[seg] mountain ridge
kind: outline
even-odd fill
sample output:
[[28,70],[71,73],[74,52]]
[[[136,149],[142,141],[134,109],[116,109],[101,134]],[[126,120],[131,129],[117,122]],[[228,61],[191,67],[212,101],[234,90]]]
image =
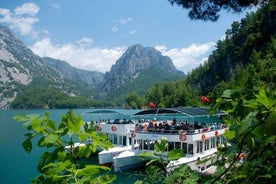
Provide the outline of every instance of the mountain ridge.
[[[65,61],[47,57],[42,58],[34,54],[23,42],[16,38],[10,29],[0,24],[0,72],[1,76],[0,81],[0,87],[2,90],[0,93],[0,108],[8,108],[20,93],[24,98],[24,91],[28,88],[39,88],[46,93],[49,88],[70,97],[84,97],[90,99],[96,99],[101,100],[107,97],[111,97],[123,99],[130,90],[122,90],[128,88],[125,86],[135,84],[135,86],[142,85],[139,92],[140,94],[144,94],[148,87],[155,82],[161,82],[157,77],[150,80],[147,86],[135,81],[139,78],[139,74],[149,70],[147,69],[154,66],[160,68],[160,72],[169,76],[161,79],[165,81],[170,80],[175,80],[184,77],[184,73],[177,70],[169,57],[163,55],[152,47],[144,47],[139,44],[130,47],[122,56],[123,59],[118,59],[109,72],[103,73],[95,71],[88,71],[76,68]],[[48,104],[42,105],[46,102],[42,102],[41,108],[47,107],[52,108]],[[119,92],[115,96],[111,94],[115,91]],[[125,56],[130,55],[130,51],[132,56],[128,58]],[[46,97],[51,99],[51,96]],[[121,99],[120,103],[123,103]]]
[[[163,81],[174,80],[179,79],[185,76],[183,72],[177,70],[173,64],[172,60],[167,56],[163,56],[160,51],[158,51],[152,47],[144,47],[140,44],[135,44],[137,45],[130,46],[122,56],[118,59],[114,65],[112,65],[111,70],[105,74],[104,80],[99,90],[99,97],[106,97],[111,92],[118,89],[118,86],[122,86],[126,83],[135,81],[143,70],[147,70],[149,68],[153,68],[158,67],[160,70],[160,72],[163,71],[168,75],[167,79],[163,77]],[[157,80],[157,82],[161,82],[161,80]],[[117,75],[118,72],[121,75]]]

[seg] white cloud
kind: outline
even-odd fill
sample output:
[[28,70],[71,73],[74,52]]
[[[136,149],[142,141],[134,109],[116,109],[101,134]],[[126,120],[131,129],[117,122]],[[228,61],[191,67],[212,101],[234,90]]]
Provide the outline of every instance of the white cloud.
[[77,44],[81,47],[88,47],[92,45],[93,41],[92,39],[85,37],[81,38],[78,42],[77,40]]
[[160,51],[163,55],[168,56],[171,58],[176,68],[187,73],[191,71],[193,69],[197,67],[205,61],[212,50],[214,48],[215,44],[214,42],[207,42],[209,43],[199,44],[192,44],[188,47],[184,48],[176,48],[168,49],[163,45],[156,46],[155,48]]
[[56,10],[60,10],[60,5],[56,3],[52,3],[52,5],[51,3],[52,7],[56,9]]
[[132,35],[136,33],[136,30],[131,30],[130,33]]
[[15,9],[14,11],[16,15],[27,15],[34,16],[38,13],[40,9],[36,4],[30,3],[24,3],[23,5],[16,8]]
[[127,17],[129,18],[121,18],[119,21],[120,25],[126,24],[127,23],[133,20],[131,17]]
[[40,9],[36,4],[30,3],[24,3],[24,4],[15,8],[14,11],[10,11],[7,9],[0,8],[0,23],[8,24],[11,28],[19,32],[23,35],[30,35],[35,38],[37,33],[36,33],[33,28],[33,24],[39,21],[39,20],[36,16]]
[[88,38],[83,38],[76,43],[70,43],[59,45],[61,44],[56,44],[52,43],[50,39],[46,38],[37,42],[32,46],[30,48],[33,52],[41,57],[49,57],[66,61],[75,67],[87,70],[104,72],[109,71],[112,65],[115,64],[116,60],[122,55],[126,48],[121,47],[111,48],[113,49],[108,49],[97,47],[83,47],[78,44],[90,39]]
[[134,20],[130,17],[126,18],[120,18],[117,22],[119,23],[117,23],[112,27],[111,31],[113,32],[117,32],[121,26],[130,22]]
[[[42,57],[49,57],[66,61],[76,68],[80,68],[85,70],[105,72],[110,71],[111,67],[119,58],[125,52],[126,48],[124,47],[118,47],[109,49],[97,47],[91,47],[92,39],[85,37],[74,43],[60,44],[56,44],[52,43],[50,39],[46,38],[37,42],[32,46],[30,47],[33,52],[38,55]],[[176,48],[168,49],[163,45],[156,46],[155,48],[160,51],[164,55],[169,56],[172,60],[176,68],[187,73],[193,69],[197,67],[206,60],[208,56],[214,47],[215,43],[213,42],[209,42],[204,44],[192,44],[188,47],[184,48]]]
[[111,30],[113,32],[117,32],[118,30],[118,25],[114,25]]

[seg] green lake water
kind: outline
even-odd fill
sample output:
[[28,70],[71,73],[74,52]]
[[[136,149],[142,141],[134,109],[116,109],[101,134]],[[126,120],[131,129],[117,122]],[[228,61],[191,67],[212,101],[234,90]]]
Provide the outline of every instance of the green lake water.
[[[32,178],[33,178],[39,174],[36,168],[38,161],[39,157],[44,150],[40,148],[33,146],[33,150],[29,153],[25,152],[22,146],[22,143],[25,139],[24,134],[28,132],[22,125],[22,123],[15,122],[12,117],[18,114],[39,114],[43,115],[45,112],[45,110],[0,110],[0,173],[1,178],[0,183],[3,184],[29,184]],[[91,109],[76,109],[75,112],[82,117],[84,121],[96,120],[105,119],[113,119],[118,118],[118,114],[108,115],[98,114],[88,113],[92,111]],[[132,173],[122,174],[124,173],[116,173],[117,179],[114,183],[122,184],[131,183],[139,179],[139,175],[135,175],[132,171]],[[62,114],[64,114],[69,110],[64,109],[62,110],[48,110],[50,113],[50,118],[54,120],[55,122],[59,122]],[[126,114],[123,118],[127,117],[128,115],[133,114],[134,111],[128,110],[118,110]],[[93,159],[97,163],[97,155]]]

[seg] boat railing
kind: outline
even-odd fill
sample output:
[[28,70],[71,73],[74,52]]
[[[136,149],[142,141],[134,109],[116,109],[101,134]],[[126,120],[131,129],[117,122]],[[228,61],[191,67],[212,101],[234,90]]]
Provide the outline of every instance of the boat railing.
[[193,135],[198,134],[205,133],[217,130],[220,130],[225,128],[227,127],[217,127],[213,129],[198,128],[200,129],[173,129],[175,128],[169,129],[161,129],[149,128],[145,129],[145,128],[141,129],[137,129],[134,131],[138,133],[151,134],[179,134],[183,133],[187,135]]

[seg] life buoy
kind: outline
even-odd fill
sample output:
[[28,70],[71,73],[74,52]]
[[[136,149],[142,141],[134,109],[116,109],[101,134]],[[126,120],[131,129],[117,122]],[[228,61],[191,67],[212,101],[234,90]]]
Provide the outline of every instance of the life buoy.
[[179,140],[181,141],[185,141],[186,139],[186,134],[183,133],[179,135]]
[[111,128],[113,132],[114,130],[114,133],[117,129],[117,128],[114,124]]
[[136,132],[132,132],[131,135],[132,138],[135,138],[136,136]]
[[216,138],[219,134],[217,130],[216,129],[215,133]]
[[102,128],[99,124],[97,127],[97,131],[101,131],[102,129]]
[[205,141],[206,139],[206,135],[204,134],[203,133],[201,137],[202,141]]

